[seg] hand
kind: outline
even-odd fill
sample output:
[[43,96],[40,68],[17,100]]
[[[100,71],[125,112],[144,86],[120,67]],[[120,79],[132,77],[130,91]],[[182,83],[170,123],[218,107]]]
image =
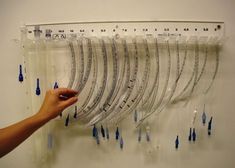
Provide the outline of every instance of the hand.
[[76,102],[77,102],[78,98],[75,96],[77,93],[77,91],[65,88],[57,88],[59,89],[48,90],[46,93],[46,95],[43,103],[39,111],[36,115],[45,119],[48,121],[58,116],[63,110]]

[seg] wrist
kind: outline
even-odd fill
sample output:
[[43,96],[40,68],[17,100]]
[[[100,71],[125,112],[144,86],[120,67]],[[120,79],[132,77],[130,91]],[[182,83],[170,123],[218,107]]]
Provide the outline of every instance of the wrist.
[[41,125],[43,125],[49,121],[50,120],[47,116],[42,114],[39,112],[33,116],[34,120]]

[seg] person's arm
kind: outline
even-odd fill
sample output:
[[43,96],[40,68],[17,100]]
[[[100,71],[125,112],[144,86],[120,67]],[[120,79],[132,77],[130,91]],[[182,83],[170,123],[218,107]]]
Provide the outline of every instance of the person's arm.
[[47,91],[44,101],[38,113],[24,120],[12,125],[2,129],[0,129],[0,157],[2,157],[11,151],[15,148],[25,140],[33,133],[39,128],[52,119],[59,115],[64,109],[73,104],[77,101],[77,97],[75,97],[76,91],[65,88],[58,88],[60,89],[51,90]]

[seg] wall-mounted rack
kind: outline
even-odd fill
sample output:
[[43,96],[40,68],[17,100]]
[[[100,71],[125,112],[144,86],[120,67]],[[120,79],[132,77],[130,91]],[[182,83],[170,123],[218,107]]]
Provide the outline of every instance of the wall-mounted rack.
[[[108,22],[84,22],[62,23],[36,24],[27,24],[21,29],[22,37],[23,54],[25,59],[25,66],[27,70],[26,76],[29,84],[28,91],[32,100],[32,110],[34,114],[37,111],[41,104],[46,90],[59,87],[68,87],[79,91],[80,102],[75,107],[65,111],[58,121],[62,118],[67,128],[71,124],[82,123],[89,126],[93,125],[93,135],[98,145],[100,142],[96,126],[101,125],[103,138],[104,136],[104,125],[107,135],[108,129],[117,125],[116,132],[116,140],[120,139],[120,147],[123,148],[123,139],[118,129],[124,119],[132,112],[135,116],[135,124],[137,128],[146,127],[146,133],[147,141],[150,141],[148,121],[152,114],[160,114],[168,105],[177,104],[199,94],[207,94],[215,80],[219,65],[219,57],[220,45],[223,40],[225,32],[224,22],[182,21],[112,21]],[[49,135],[47,141],[44,137],[43,143],[48,143],[51,149],[53,128],[51,123],[42,135]],[[22,66],[20,66],[20,76],[19,81],[22,82]],[[177,135],[176,142],[176,148],[178,148],[179,138]],[[211,131],[211,121],[209,124],[208,131]],[[41,146],[37,146],[37,150],[41,150]],[[190,130],[195,133],[195,128]]]
[[36,24],[26,24],[28,38],[33,38],[35,33],[39,30],[42,37],[62,38],[62,39],[71,37],[72,36],[127,36],[145,36],[152,35],[156,37],[161,37],[159,36],[167,37],[171,36],[172,37],[192,36],[209,37],[214,37],[220,39],[224,36],[224,22],[202,21],[110,21],[106,22],[82,22],[60,23]]

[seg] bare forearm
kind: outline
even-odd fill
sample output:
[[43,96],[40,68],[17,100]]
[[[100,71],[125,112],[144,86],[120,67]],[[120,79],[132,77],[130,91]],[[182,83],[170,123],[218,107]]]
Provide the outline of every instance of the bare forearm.
[[20,122],[5,128],[1,129],[0,130],[0,157],[1,157],[13,150],[16,147],[26,139],[39,128],[43,125],[48,121],[48,119],[42,116],[38,115],[34,115],[34,116],[28,118]]
[[[0,130],[0,157],[2,157],[11,151],[15,148],[26,139],[34,132],[43,125],[50,120],[58,116],[64,109],[73,104],[77,101],[77,96],[76,98],[77,91],[65,88],[57,88],[59,89],[55,89],[47,91],[46,94],[44,101],[38,113],[37,114],[11,126],[1,129]],[[66,97],[66,99],[61,99],[61,96]]]

